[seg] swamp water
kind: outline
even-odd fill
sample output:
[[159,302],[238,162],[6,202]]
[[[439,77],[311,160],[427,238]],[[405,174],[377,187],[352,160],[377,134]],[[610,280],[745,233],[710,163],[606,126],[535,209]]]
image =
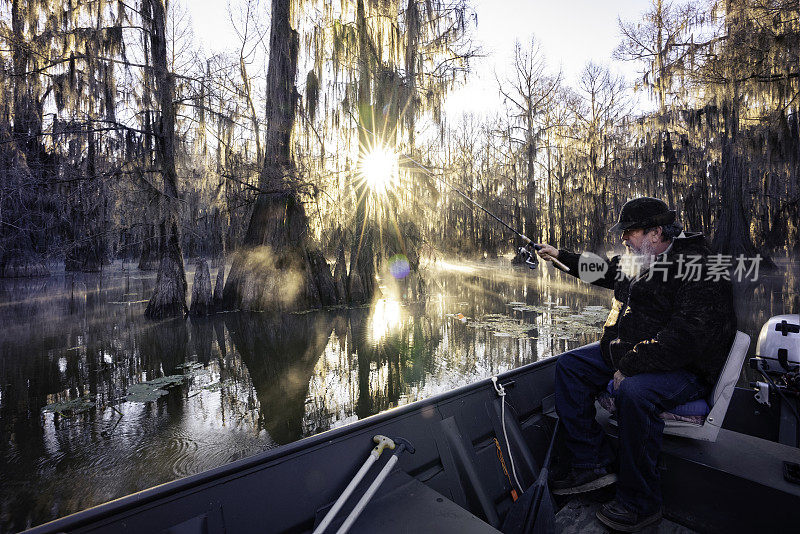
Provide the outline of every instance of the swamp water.
[[[142,315],[156,276],[116,265],[102,274],[62,274],[48,278],[0,281],[0,532],[14,532],[114,499],[264,451],[597,340],[610,304],[611,292],[584,285],[548,266],[533,271],[499,260],[483,262],[433,263],[425,271],[426,295],[415,303],[401,297],[403,287],[387,283],[382,296],[369,307],[305,312],[274,317],[266,314],[226,313],[209,318],[150,322]],[[740,329],[752,336],[751,353],[761,324],[772,315],[798,310],[797,264],[784,263],[779,274],[738,290]]]

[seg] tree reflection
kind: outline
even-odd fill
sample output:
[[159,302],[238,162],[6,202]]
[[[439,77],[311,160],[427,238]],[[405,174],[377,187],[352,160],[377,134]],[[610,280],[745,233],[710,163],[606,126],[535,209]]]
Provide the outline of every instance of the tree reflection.
[[140,366],[140,370],[145,372],[147,380],[174,373],[178,365],[185,363],[187,360],[189,344],[189,330],[186,321],[182,319],[173,319],[145,325],[136,337],[140,355],[139,360],[130,363]]
[[328,343],[334,325],[328,312],[321,311],[304,314],[288,314],[281,316],[251,313],[226,314],[224,319],[233,346],[248,369],[260,406],[259,421],[277,443],[289,443],[303,436],[303,418],[309,383],[317,361]]
[[433,370],[433,357],[441,339],[438,333],[439,323],[423,315],[424,307],[404,308],[401,320],[391,320],[392,326],[376,335],[376,320],[380,321],[381,312],[376,313],[374,306],[369,309],[352,309],[337,314],[334,319],[334,334],[315,370],[310,389],[305,425],[309,434],[325,430],[336,424],[372,415],[398,405],[407,399],[410,385],[417,380],[423,380],[425,373]]

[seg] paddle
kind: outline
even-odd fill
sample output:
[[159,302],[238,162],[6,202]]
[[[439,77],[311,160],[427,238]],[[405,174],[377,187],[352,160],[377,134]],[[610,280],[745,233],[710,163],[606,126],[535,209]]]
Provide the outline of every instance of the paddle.
[[526,490],[509,511],[502,526],[501,531],[505,534],[551,534],[555,532],[555,511],[548,485],[549,467],[560,421],[557,420],[544,462],[535,483]]

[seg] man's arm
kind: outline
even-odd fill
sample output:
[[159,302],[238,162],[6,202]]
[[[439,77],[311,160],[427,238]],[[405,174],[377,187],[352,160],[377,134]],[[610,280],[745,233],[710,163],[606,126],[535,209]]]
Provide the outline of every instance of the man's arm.
[[[550,261],[555,257],[569,268],[569,272],[572,276],[579,277],[579,263],[580,255],[564,249],[558,249],[548,244],[542,244],[541,249],[537,251],[538,255],[545,261]],[[608,289],[614,289],[614,287],[619,269],[619,263],[620,257],[616,256],[609,261],[601,256],[596,256],[602,261],[606,262],[607,268],[603,277],[591,283]]]
[[626,376],[649,372],[660,372],[682,369],[699,357],[703,345],[700,341],[707,338],[719,325],[715,284],[704,282],[686,282],[682,283],[676,295],[676,311],[667,324],[654,338],[639,342],[616,362],[618,368]]

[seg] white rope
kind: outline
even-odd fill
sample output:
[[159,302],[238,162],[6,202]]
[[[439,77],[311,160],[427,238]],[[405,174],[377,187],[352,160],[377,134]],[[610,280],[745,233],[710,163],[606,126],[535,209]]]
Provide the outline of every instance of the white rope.
[[511,466],[511,470],[515,481],[519,489],[521,495],[524,491],[524,490],[518,479],[511,449],[506,429],[505,420],[505,399],[506,393],[502,384],[498,384],[498,380],[496,376],[491,377],[495,391],[501,399],[501,424],[505,442]]

